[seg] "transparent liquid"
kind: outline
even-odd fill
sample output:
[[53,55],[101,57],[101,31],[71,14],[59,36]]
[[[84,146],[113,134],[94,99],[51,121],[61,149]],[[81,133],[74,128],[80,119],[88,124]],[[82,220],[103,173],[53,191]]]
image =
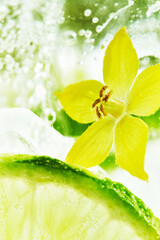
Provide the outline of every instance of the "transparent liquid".
[[[16,0],[12,1],[6,0],[0,1],[0,107],[25,107],[31,110],[42,118],[54,123],[56,112],[61,108],[54,95],[54,91],[63,89],[67,84],[89,79],[103,80],[102,71],[102,66],[105,50],[108,44],[115,34],[121,27],[126,26],[127,31],[131,38],[138,55],[140,63],[140,71],[149,66],[160,62],[160,1],[129,1],[93,0],[88,1],[82,0]],[[6,125],[1,124],[0,134],[4,134],[2,140],[11,146],[14,141],[15,146],[14,150],[21,148],[23,153],[31,153],[44,154],[59,158],[63,160],[74,140],[65,138],[59,135],[59,141],[53,144],[53,139],[57,139],[57,133],[46,125],[42,130],[42,126],[37,123],[35,118],[22,113],[17,113],[17,118],[28,119],[28,123],[21,130],[17,130],[18,123],[11,124],[13,115],[9,115],[7,123],[7,114],[5,120]],[[160,216],[159,205],[160,195],[159,191],[160,181],[159,174],[157,170],[159,165],[159,155],[157,150],[159,142],[155,144],[153,142],[147,153],[146,164],[150,178],[150,183],[141,182],[120,169],[110,175],[107,172],[107,176],[122,182],[147,203],[156,214]],[[37,135],[33,136],[28,134],[34,131],[33,125],[37,127]],[[10,135],[12,130],[16,130],[17,135]],[[24,136],[23,144],[19,139]],[[7,137],[11,141],[7,143]],[[31,125],[30,121],[36,124]],[[5,130],[10,132],[3,133]],[[31,144],[29,148],[27,143]],[[2,112],[0,116],[4,116]],[[7,126],[6,130],[3,126]],[[48,142],[44,141],[48,138]]]
[[126,26],[129,34],[137,51],[138,56],[140,59],[140,67],[142,69],[150,65],[159,63],[160,47],[159,35],[160,29],[159,25],[160,13],[160,6],[159,1],[153,1],[149,3],[144,1],[126,1],[95,0],[89,1],[59,0],[44,0],[22,1],[18,0],[10,1],[5,0],[0,2],[0,90],[0,107],[27,107],[42,117],[52,116],[54,121],[54,111],[58,109],[54,91],[61,89],[70,83],[80,81],[86,79],[96,79],[102,81],[102,63],[105,50],[109,42],[117,31],[123,26]]

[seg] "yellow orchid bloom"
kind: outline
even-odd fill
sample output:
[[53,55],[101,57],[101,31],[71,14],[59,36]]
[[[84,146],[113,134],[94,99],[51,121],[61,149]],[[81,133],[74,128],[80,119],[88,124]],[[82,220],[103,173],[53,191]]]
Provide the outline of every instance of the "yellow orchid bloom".
[[104,56],[103,67],[104,85],[98,81],[94,80],[89,80],[70,85],[61,93],[55,93],[67,114],[73,119],[81,123],[87,123],[95,121],[79,138],[72,147],[66,158],[67,162],[83,166],[88,168],[100,164],[108,155],[114,139],[115,143],[115,151],[116,161],[118,165],[140,179],[147,180],[148,176],[144,169],[144,162],[148,133],[148,126],[142,120],[130,115],[145,116],[149,116],[159,109],[160,105],[160,65],[152,66],[146,69],[136,77],[139,65],[137,54],[127,33],[125,27],[118,31],[113,39],[108,46]]

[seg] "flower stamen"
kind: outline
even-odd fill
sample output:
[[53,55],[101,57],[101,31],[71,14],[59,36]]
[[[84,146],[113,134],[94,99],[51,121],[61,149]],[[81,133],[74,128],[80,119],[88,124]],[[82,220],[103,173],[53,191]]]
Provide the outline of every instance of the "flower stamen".
[[96,107],[96,113],[99,119],[100,118],[102,117],[102,116],[99,110],[99,107]]
[[[112,90],[108,91],[108,93],[104,94],[104,93],[108,87],[109,86],[103,86],[99,92],[99,97],[101,97],[97,99],[93,102],[92,107],[92,109],[95,108],[95,106],[96,106],[96,107],[96,113],[99,119],[100,118],[107,116],[108,112],[105,110],[103,105],[107,102],[110,97],[112,93]],[[99,105],[97,107],[96,105]]]
[[97,99],[96,99],[92,105],[92,109],[93,108],[102,100],[99,98]]
[[105,104],[107,102],[111,95],[113,91],[112,90],[110,91],[103,97],[102,101],[105,101]]
[[102,103],[100,106],[100,111],[104,114],[102,115],[107,116],[107,114],[104,110]]
[[109,87],[107,86],[103,86],[100,91],[99,93],[99,97],[102,98],[103,96],[104,91]]

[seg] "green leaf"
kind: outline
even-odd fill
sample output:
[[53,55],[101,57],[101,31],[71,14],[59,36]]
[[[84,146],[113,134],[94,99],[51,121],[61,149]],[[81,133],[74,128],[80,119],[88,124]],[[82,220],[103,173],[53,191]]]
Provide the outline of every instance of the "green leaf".
[[52,126],[63,135],[65,136],[69,136],[76,137],[81,135],[90,125],[91,124],[82,124],[77,122],[72,119],[66,114],[64,110],[60,110],[56,115],[56,119]]
[[150,137],[153,138],[157,137],[159,135],[160,125],[160,108],[156,113],[148,117],[141,117],[142,120],[148,125],[149,129]]
[[115,158],[115,154],[114,153],[110,153],[109,155],[100,165],[105,171],[109,172],[117,168],[118,167],[119,167],[116,163]]
[[[66,136],[77,137],[81,135],[91,124],[82,124],[77,122],[72,119],[66,114],[64,110],[60,110],[56,115],[56,119],[52,126],[53,127],[59,132],[63,135]],[[160,108],[156,113],[148,117],[139,117],[148,125],[149,129],[149,133],[151,138],[154,138],[158,136],[159,135],[160,125]]]

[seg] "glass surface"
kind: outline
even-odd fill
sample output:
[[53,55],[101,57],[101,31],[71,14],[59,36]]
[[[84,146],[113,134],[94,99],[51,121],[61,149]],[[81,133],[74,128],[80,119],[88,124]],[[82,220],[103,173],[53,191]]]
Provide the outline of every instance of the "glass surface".
[[[31,153],[44,154],[64,160],[67,153],[78,135],[87,127],[78,125],[70,120],[61,109],[60,105],[54,94],[55,91],[62,90],[69,84],[89,79],[95,79],[103,82],[102,69],[103,59],[106,48],[116,32],[125,25],[138,55],[140,64],[139,72],[151,65],[160,63],[160,2],[154,0],[142,1],[126,0],[122,1],[102,0],[28,0],[16,0],[12,1],[6,0],[0,1],[0,108],[0,129],[1,143],[0,153],[8,152]],[[131,176],[130,174],[119,168],[114,168],[113,172],[99,167],[93,169],[93,171],[100,171],[107,176],[126,185],[131,191],[144,200],[147,205],[152,209],[156,216],[160,217],[160,210],[159,206],[160,198],[160,160],[160,153],[159,149],[160,143],[159,134],[160,132],[159,111],[156,116],[151,117],[146,120],[150,127],[150,136],[147,148],[146,157],[146,169],[149,175],[149,183],[145,182]],[[28,110],[18,109],[3,109],[15,107],[27,108],[34,113],[30,113]],[[70,130],[74,125],[77,132]],[[59,132],[49,126],[54,126]]]

